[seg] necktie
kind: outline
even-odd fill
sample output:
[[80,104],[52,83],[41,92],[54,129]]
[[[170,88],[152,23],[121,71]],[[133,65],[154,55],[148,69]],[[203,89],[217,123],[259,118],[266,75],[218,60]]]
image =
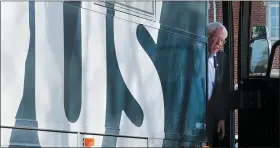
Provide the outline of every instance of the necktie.
[[217,59],[215,55],[213,58],[215,59],[213,59],[214,61],[214,67],[216,70],[217,66],[217,62],[216,64],[217,60],[216,62]]

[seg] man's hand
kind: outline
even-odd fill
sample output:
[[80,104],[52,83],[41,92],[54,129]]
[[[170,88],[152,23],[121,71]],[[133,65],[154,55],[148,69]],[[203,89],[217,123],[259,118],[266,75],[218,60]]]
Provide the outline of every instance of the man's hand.
[[218,127],[217,132],[220,133],[219,138],[221,141],[224,137],[225,133],[225,121],[224,120],[220,120],[218,123]]

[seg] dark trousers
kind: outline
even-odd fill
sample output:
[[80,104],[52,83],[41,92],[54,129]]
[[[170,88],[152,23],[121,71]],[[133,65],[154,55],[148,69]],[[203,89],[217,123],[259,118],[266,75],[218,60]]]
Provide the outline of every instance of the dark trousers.
[[217,130],[217,120],[216,122],[215,117],[213,113],[208,109],[207,112],[207,122],[206,120],[207,135],[208,145],[213,146],[211,145],[215,144],[215,139],[218,137],[216,137],[217,135],[215,134]]
[[207,133],[208,145],[211,147],[228,147],[230,142],[229,141],[230,137],[229,136],[229,122],[226,122],[229,120],[226,120],[225,124],[225,128],[226,132],[224,137],[223,140],[220,140],[219,137],[219,133],[217,132],[218,126],[218,120],[215,116],[214,113],[209,110],[207,110],[207,122],[206,120],[207,126]]

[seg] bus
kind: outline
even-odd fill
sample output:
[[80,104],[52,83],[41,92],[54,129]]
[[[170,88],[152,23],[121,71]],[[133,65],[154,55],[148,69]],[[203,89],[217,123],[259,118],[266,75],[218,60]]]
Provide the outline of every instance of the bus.
[[[75,1],[39,2],[0,2],[1,14],[1,147],[25,146],[32,147],[200,147],[207,146],[206,130],[207,86],[207,41],[206,26],[208,22],[208,13],[209,3],[205,1],[183,1],[179,2],[157,1],[142,2],[124,1],[117,2],[107,1],[81,2]],[[226,125],[226,134],[224,140],[220,144],[224,147],[271,146],[275,147],[279,146],[279,130],[279,91],[279,68],[273,64],[275,56],[279,55],[280,40],[271,43],[265,26],[250,26],[250,19],[252,3],[245,1],[240,2],[238,38],[238,61],[234,60],[234,47],[233,6],[231,1],[223,1],[222,6],[223,25],[227,28],[229,35],[223,51],[228,55],[230,79],[230,90],[233,96],[229,106],[231,110]],[[234,62],[238,62],[238,88],[234,81]],[[238,109],[238,129],[235,129],[235,110]],[[268,124],[256,123],[255,121],[267,121]],[[234,133],[238,130],[238,136]]]
[[134,2],[130,1],[118,2],[101,1],[87,2],[66,1],[50,2],[41,2],[1,2],[1,146],[60,147],[78,147],[85,146],[108,147],[166,147],[171,146],[200,147],[206,143],[206,128],[205,123],[207,92],[206,82],[207,56],[206,52],[207,46],[206,26],[207,22],[207,2],[193,2],[189,1],[175,2],[160,1]]

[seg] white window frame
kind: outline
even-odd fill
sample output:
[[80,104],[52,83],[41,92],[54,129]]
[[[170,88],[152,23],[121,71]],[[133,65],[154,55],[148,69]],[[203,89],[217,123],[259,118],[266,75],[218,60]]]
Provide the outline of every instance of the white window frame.
[[[278,4],[274,4],[273,2],[273,4],[269,2],[267,2],[267,24],[269,32],[269,37],[272,42],[273,43],[278,40],[280,39],[280,35],[277,37],[271,37],[271,25],[270,21],[271,23],[271,18],[270,11],[271,7],[275,7],[273,8],[278,7],[280,12],[279,3]],[[280,19],[280,15],[278,14],[279,15],[279,19]]]

